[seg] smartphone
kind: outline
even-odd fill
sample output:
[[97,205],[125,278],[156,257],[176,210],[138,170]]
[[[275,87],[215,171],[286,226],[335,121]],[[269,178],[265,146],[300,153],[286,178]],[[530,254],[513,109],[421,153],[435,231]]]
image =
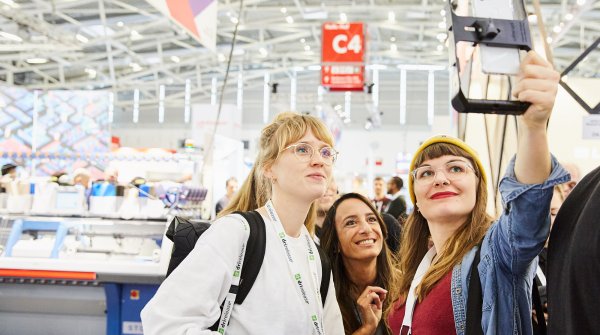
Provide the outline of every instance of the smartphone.
[[[479,44],[482,72],[486,74],[500,74],[515,75],[519,72],[520,63],[519,50],[516,48],[512,48],[488,46],[483,44]],[[513,0],[471,0],[473,9],[473,15],[476,17],[502,19],[514,19],[514,7]]]

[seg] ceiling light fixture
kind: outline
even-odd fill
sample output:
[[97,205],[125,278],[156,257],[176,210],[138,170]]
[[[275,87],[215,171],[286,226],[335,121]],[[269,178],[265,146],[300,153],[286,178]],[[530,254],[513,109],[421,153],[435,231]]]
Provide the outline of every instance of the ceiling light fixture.
[[340,13],[340,21],[342,22],[346,22],[348,21],[347,16],[345,13]]
[[175,62],[173,63],[178,63],[180,62],[180,58],[178,56],[174,55],[170,57],[171,61]]
[[130,34],[130,38],[133,40],[139,40],[143,38],[143,37],[140,33],[135,30],[132,30]]
[[75,36],[77,40],[83,43],[88,43],[89,41],[89,39],[83,35],[78,33],[79,34],[75,34],[77,35]]
[[14,9],[14,8],[18,8],[21,6],[17,3],[16,3],[12,0],[0,0],[0,3],[2,3]]
[[389,11],[391,12],[388,12],[388,21],[391,22],[395,22],[395,13],[393,11]]
[[292,16],[286,16],[286,19],[287,23],[292,24],[294,23],[294,20]]
[[133,61],[130,65],[130,66],[132,69],[132,71],[137,72],[142,70],[142,68],[138,63],[134,62]]
[[44,64],[48,62],[48,60],[47,58],[37,57],[34,57],[26,59],[26,62],[30,64]]
[[0,37],[10,40],[18,42],[22,42],[23,40],[22,38],[16,35],[6,32],[0,31]]
[[85,70],[84,70],[88,75],[89,78],[92,79],[96,78],[97,74],[97,71],[91,68],[85,68]]

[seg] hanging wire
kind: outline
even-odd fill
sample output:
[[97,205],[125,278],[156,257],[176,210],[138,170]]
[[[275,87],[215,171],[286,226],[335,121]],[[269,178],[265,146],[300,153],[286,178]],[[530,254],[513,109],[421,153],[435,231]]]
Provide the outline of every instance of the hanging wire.
[[243,7],[243,0],[240,0],[238,14],[233,33],[232,41],[231,42],[228,60],[221,91],[220,94],[218,106],[217,115],[209,142],[205,152],[205,157],[200,174],[201,180],[204,176],[204,175],[207,164],[207,160],[212,163],[212,154],[217,131],[220,119],[224,96],[225,90],[227,83],[235,45],[238,32],[238,28],[241,20],[242,11]]

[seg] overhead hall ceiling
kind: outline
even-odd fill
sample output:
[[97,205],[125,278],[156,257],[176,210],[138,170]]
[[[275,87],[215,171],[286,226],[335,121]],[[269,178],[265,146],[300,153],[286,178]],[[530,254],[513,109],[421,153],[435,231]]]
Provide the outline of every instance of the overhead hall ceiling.
[[[130,106],[133,89],[141,89],[141,106],[156,106],[159,85],[166,85],[166,106],[183,106],[185,80],[191,80],[193,101],[210,101],[212,77],[222,82],[239,7],[239,1],[220,0],[218,7],[217,52],[207,50],[181,28],[142,0],[0,0],[0,80],[6,84],[38,89],[109,89],[116,93],[116,106]],[[269,1],[259,0],[244,0],[228,88],[235,96],[237,72],[243,69],[244,87],[262,87],[265,71],[271,72],[271,78],[286,78],[295,70],[301,83],[303,76],[318,83],[318,71],[309,70],[319,64],[321,24],[326,21],[362,21],[367,23],[367,63],[382,65],[395,69],[400,64],[447,66],[447,49],[444,45],[445,31],[442,13],[447,1],[437,0],[330,0],[326,1],[306,0]],[[541,0],[543,19],[549,34],[556,68],[563,69],[600,35],[600,0]],[[600,64],[595,59],[581,67],[581,75],[600,77]],[[32,65],[36,58],[46,63]],[[528,12],[535,12],[528,0]]]

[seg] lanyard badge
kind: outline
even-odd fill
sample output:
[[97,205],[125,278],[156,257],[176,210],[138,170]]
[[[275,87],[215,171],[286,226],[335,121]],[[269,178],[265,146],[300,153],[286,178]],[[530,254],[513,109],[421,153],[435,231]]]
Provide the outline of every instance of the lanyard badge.
[[[323,308],[318,297],[320,297],[320,288],[316,262],[314,245],[305,226],[302,227],[301,235],[306,241],[306,252],[305,257],[308,259],[311,275],[307,276],[301,273],[298,267],[298,263],[301,259],[301,255],[293,255],[292,251],[289,246],[288,239],[282,224],[274,208],[272,201],[270,199],[265,206],[270,219],[273,223],[273,228],[279,239],[284,250],[290,275],[294,281],[298,292],[305,303],[310,316],[310,320],[314,330],[314,334],[320,335],[324,334],[322,317],[323,313]],[[314,289],[312,293],[308,292],[305,283],[306,280],[312,280]]]

